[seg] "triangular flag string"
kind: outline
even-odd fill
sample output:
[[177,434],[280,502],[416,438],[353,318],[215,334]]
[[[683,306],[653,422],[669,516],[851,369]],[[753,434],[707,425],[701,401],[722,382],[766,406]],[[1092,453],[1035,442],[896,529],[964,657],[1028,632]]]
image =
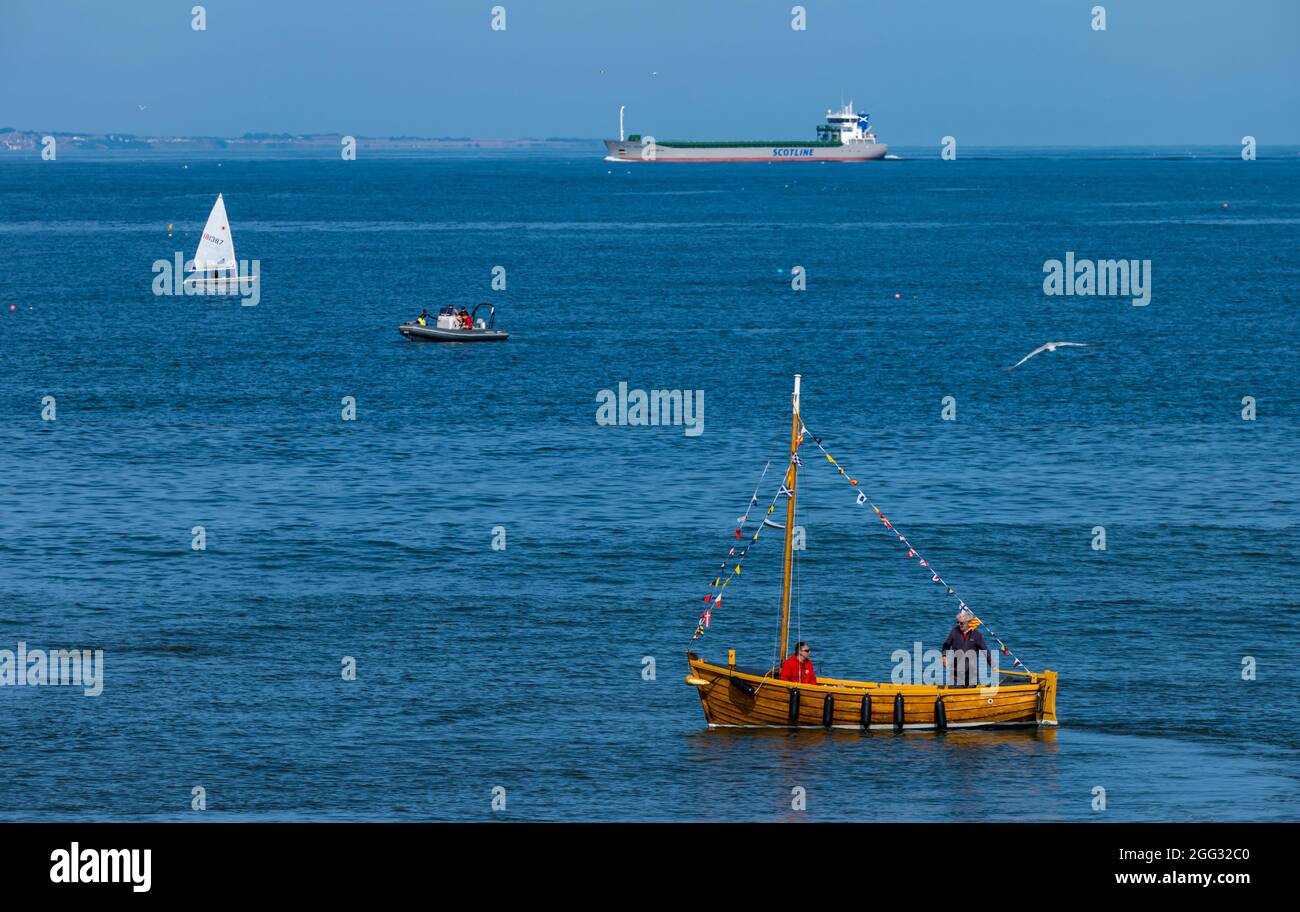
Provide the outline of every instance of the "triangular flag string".
[[[811,434],[805,425],[801,421],[801,437],[810,435],[816,447],[823,453],[829,463],[837,468],[839,474],[846,478],[853,487],[857,489],[855,499],[858,506],[865,504],[870,506],[875,516],[880,519],[885,528],[893,532],[907,548],[906,558],[917,559],[921,567],[925,568],[931,574],[931,581],[942,586],[946,594],[957,598],[960,608],[968,608],[965,602],[956,596],[955,589],[947,582],[933,565],[921,556],[920,552],[906,537],[883,513],[881,509],[858,487],[859,483],[825,448],[820,437]],[[1013,654],[1000,637],[977,617],[976,619],[998,643],[1002,653],[1012,659],[1013,666],[1028,670],[1026,666]]]
[[[785,488],[783,484],[764,513],[761,523],[748,542],[737,555],[733,544],[728,551],[728,558],[733,558],[735,562],[725,574],[717,574],[712,582],[710,591],[704,598],[707,607],[701,614],[692,639],[699,638],[710,625],[712,609],[722,604],[722,593],[733,578],[741,573],[741,569],[752,544],[758,540],[761,530],[767,523],[766,517],[774,511],[776,502]],[[759,503],[758,492],[770,467],[770,459],[765,466],[747,506],[744,515],[738,518],[738,527],[733,531],[737,540],[742,539],[752,509]],[[719,570],[726,571],[728,567],[728,561],[724,560],[719,565]]]
[[[745,558],[765,527],[785,529],[767,518],[773,513],[780,498],[792,496],[788,486],[791,482],[791,470],[795,461],[793,458],[791,465],[787,467],[787,471],[777,492],[771,500],[757,528],[728,573],[716,575],[709,594],[704,597],[706,608],[701,614],[692,639],[699,638],[710,625],[712,609],[722,605],[722,592],[733,578],[741,574]],[[750,502],[750,508],[758,504],[757,493],[770,465],[769,461],[760,478]],[[747,509],[745,515],[740,518],[740,526],[733,531],[737,539],[741,538],[751,509]],[[720,570],[726,570],[728,565],[726,560],[720,564]]]

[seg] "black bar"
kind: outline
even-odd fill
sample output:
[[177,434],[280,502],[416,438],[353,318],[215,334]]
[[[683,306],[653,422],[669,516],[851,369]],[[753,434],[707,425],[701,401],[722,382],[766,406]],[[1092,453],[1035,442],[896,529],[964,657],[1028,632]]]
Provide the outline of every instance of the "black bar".
[[[424,824],[210,823],[142,824],[0,824],[0,888],[6,898],[36,892],[50,895],[137,894],[127,868],[120,883],[53,883],[56,851],[149,848],[149,895],[205,900],[254,896],[334,899],[377,895],[375,891],[440,889],[453,883],[512,887],[547,884],[587,894],[599,884],[635,875],[640,887],[624,882],[618,889],[698,889],[701,894],[761,892],[787,887],[821,867],[810,863],[823,856],[837,872],[846,858],[870,859],[868,883],[853,881],[855,888],[948,893],[954,877],[967,884],[973,875],[990,889],[989,900],[1037,889],[1066,890],[1070,898],[1102,892],[1182,895],[1193,890],[1227,900],[1254,886],[1281,887],[1281,856],[1300,832],[1293,824],[696,824]],[[1208,884],[1189,882],[1193,876],[1220,878]],[[1243,877],[1245,882],[1223,883],[1220,876]],[[1154,883],[1121,883],[1137,875]],[[806,886],[820,894],[823,885],[813,879]],[[136,871],[136,885],[143,885],[143,871]]]

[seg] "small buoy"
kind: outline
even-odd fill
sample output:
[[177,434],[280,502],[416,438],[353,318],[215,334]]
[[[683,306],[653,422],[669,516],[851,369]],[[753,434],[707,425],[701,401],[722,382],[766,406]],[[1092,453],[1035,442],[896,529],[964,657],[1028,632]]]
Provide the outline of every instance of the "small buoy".
[[896,696],[894,703],[894,725],[896,731],[902,731],[904,726],[904,698],[900,691]]
[[789,720],[793,723],[798,723],[800,695],[798,688],[792,688],[790,693],[789,708]]
[[9,308],[10,311],[12,312],[16,310],[16,305],[11,304]]
[[865,694],[862,701],[861,708],[861,725],[864,730],[869,730],[871,719],[871,698],[870,694]]
[[833,723],[834,701],[832,694],[827,694],[824,701],[822,725],[826,728],[831,728]]
[[935,726],[938,731],[945,731],[947,726],[946,717],[946,712],[942,696],[936,699],[934,712],[935,718]]
[[1228,202],[1224,202],[1222,205],[1223,210],[1224,209],[1228,209],[1230,207],[1229,206]]
[[901,294],[900,293],[896,293],[894,296],[896,300],[897,299],[901,298]]

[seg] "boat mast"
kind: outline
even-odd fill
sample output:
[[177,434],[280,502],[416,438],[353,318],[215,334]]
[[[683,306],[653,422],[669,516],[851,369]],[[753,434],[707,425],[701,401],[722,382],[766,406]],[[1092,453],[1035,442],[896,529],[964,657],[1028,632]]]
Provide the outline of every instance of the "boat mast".
[[801,431],[800,408],[800,387],[801,375],[796,374],[794,378],[792,434],[791,441],[791,458],[785,482],[788,492],[785,531],[783,577],[781,621],[779,634],[777,664],[783,663],[787,655],[790,611],[791,578],[792,574],[792,548],[795,514],[795,501],[798,464],[796,460]]

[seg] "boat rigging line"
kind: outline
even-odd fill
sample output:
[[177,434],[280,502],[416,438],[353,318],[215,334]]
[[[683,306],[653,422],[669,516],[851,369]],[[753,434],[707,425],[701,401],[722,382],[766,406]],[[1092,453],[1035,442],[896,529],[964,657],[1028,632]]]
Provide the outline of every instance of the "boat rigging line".
[[[858,487],[859,483],[822,445],[821,438],[811,433],[801,418],[801,443],[803,437],[809,437],[831,465],[857,489],[857,505],[869,505],[875,514],[882,522],[908,549],[907,558],[917,558],[920,566],[925,568],[930,572],[932,581],[943,585],[947,595],[956,597],[960,608],[974,611],[956,594],[955,590],[921,554],[904,534],[897,529],[865,492]],[[975,615],[975,620],[998,642],[1001,652],[1012,659],[1014,667],[1029,671],[1028,667],[1013,653],[1002,639],[979,617]]]

